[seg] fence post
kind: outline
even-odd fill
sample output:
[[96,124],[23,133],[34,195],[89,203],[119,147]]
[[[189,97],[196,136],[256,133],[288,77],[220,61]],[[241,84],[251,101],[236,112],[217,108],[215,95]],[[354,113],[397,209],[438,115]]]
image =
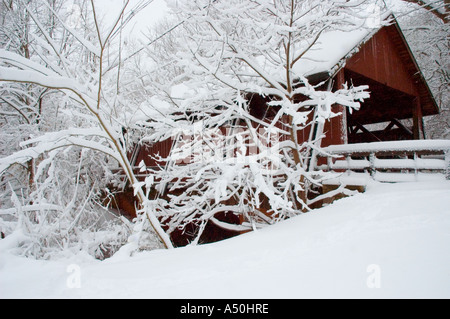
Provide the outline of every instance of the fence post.
[[375,164],[376,156],[375,158],[375,153],[370,153],[369,158],[370,165],[369,172],[372,178],[375,179],[376,171]]
[[445,153],[445,169],[446,167],[445,174],[446,180],[450,180],[450,149],[447,149]]
[[333,167],[333,159],[331,158],[334,158],[330,155],[328,155],[327,158],[328,171],[332,171],[333,170],[332,165]]
[[351,156],[352,155],[348,154],[346,156],[347,172],[346,170],[347,175],[350,175],[351,173],[352,168],[351,165]]
[[414,172],[415,180],[417,183],[418,179],[418,156],[417,152],[414,152]]

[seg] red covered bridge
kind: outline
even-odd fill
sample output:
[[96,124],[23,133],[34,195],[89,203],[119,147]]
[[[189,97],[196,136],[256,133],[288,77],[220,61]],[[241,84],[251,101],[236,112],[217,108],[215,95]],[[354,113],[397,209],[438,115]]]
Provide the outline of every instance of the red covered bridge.
[[[311,59],[303,64],[299,64],[299,71],[306,75],[312,84],[325,82],[328,89],[338,90],[347,82],[355,86],[368,85],[372,96],[363,103],[361,109],[350,113],[345,106],[334,105],[334,112],[342,114],[326,122],[324,129],[326,136],[322,141],[322,145],[332,157],[319,160],[314,168],[333,170],[341,172],[350,171],[374,178],[377,172],[381,173],[388,172],[399,174],[411,173],[417,181],[420,172],[445,172],[448,176],[450,152],[450,141],[430,142],[411,142],[427,138],[422,117],[439,114],[439,108],[398,24],[394,21],[391,25],[369,30],[356,30],[350,33],[332,32],[323,34],[310,51]],[[148,155],[159,154],[166,158],[172,150],[172,139],[152,145],[137,147],[132,156],[134,166],[142,161],[148,166],[156,166],[157,162]],[[262,117],[261,109],[266,109],[268,100],[258,96],[252,96],[250,107],[254,116]],[[131,196],[122,195],[117,198],[121,207],[126,210],[133,210]],[[354,179],[349,179],[347,184],[362,184]],[[407,140],[388,145],[382,142]],[[329,184],[340,184],[344,181],[340,179]],[[380,181],[396,181],[403,179],[386,179]],[[412,125],[405,124],[403,120],[408,119]],[[402,160],[394,162],[394,158]]]
[[[326,123],[324,129],[326,136],[322,141],[322,146],[346,144],[403,140],[417,140],[426,138],[422,117],[440,113],[438,106],[398,24],[394,20],[393,24],[376,29],[365,29],[352,32],[329,32],[324,34],[311,49],[311,60],[320,58],[321,62],[308,62],[308,55],[303,64],[299,63],[299,71],[306,75],[311,83],[332,82],[332,90],[339,90],[345,82],[355,85],[368,85],[372,96],[363,103],[361,109],[350,113],[346,107],[334,105],[334,112],[342,112],[341,116],[335,117]],[[137,147],[132,155],[135,166],[142,161],[148,166],[156,166],[157,162],[148,155],[159,154],[163,157],[169,156],[174,141],[168,140],[156,144]],[[253,96],[250,107],[254,116],[261,117],[269,99]],[[404,124],[404,119],[410,119],[411,125]],[[307,129],[301,134],[309,134]],[[321,59],[322,55],[327,58]],[[338,38],[338,45],[335,39]]]

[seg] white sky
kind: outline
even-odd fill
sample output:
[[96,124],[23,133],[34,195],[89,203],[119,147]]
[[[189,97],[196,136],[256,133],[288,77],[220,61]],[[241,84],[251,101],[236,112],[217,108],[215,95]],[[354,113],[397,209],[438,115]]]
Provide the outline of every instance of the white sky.
[[[130,32],[130,36],[135,37],[141,37],[142,32],[144,32],[150,27],[163,18],[168,13],[168,8],[164,0],[154,0],[150,4],[133,19],[127,27],[127,31]],[[100,11],[99,18],[104,18],[104,25],[110,26],[117,17],[122,7],[124,0],[95,0],[95,5],[97,10]],[[128,8],[132,8],[140,0],[131,0]]]

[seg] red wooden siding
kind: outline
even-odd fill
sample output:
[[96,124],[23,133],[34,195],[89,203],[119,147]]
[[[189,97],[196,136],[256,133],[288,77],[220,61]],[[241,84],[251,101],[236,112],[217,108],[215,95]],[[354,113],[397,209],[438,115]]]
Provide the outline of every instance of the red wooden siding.
[[159,165],[165,165],[165,161],[159,161],[154,158],[159,155],[163,158],[165,158],[169,156],[172,146],[172,138],[164,141],[156,143],[152,145],[141,145],[136,158],[135,165],[137,166],[143,161],[147,167],[155,167]]
[[395,25],[382,29],[363,46],[360,51],[351,58],[346,64],[346,68],[385,85],[411,95],[418,95],[414,74],[411,74],[411,68],[407,65],[411,63],[400,55],[401,49],[394,42],[389,28],[395,28]]

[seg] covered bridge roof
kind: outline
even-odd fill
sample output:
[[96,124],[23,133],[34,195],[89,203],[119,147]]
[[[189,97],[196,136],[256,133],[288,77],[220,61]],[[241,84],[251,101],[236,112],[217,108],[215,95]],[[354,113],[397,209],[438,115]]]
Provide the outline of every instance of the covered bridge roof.
[[[359,66],[355,58],[366,43],[372,40],[381,30],[388,33],[388,38],[392,45],[390,46],[395,48],[396,54],[401,60],[407,70],[408,76],[412,78],[416,85],[417,94],[413,94],[420,97],[420,102],[422,106],[423,115],[433,115],[439,113],[439,108],[426,80],[423,75],[402,31],[395,17],[391,14],[388,18],[389,23],[386,25],[381,25],[377,28],[371,28],[363,27],[350,31],[343,31],[335,30],[322,33],[318,39],[302,59],[298,61],[294,68],[294,72],[306,76],[313,83],[317,83],[335,77],[337,73],[344,68],[349,68],[352,72],[357,68],[365,68],[361,62]],[[389,85],[385,79],[381,80],[373,70],[367,70],[365,76],[380,83]],[[380,55],[387,54],[386,52],[376,52]],[[387,63],[387,67],[395,67]]]

